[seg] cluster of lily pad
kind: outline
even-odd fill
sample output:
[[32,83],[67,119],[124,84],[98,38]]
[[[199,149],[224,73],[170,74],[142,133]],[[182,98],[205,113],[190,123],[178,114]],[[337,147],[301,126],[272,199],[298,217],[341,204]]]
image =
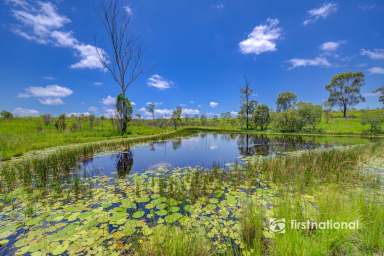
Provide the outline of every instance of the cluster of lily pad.
[[[244,184],[235,188],[226,182],[221,182],[220,187],[213,182],[205,184],[208,193],[193,199],[172,197],[166,193],[170,191],[169,185],[161,191],[161,178],[168,170],[155,170],[133,175],[123,180],[115,180],[111,177],[93,177],[85,181],[92,185],[87,192],[76,198],[71,192],[60,194],[42,192],[43,196],[36,198],[31,197],[30,191],[20,188],[2,197],[0,219],[0,254],[37,255],[85,254],[96,255],[103,252],[113,255],[132,249],[152,234],[152,229],[159,225],[173,225],[189,229],[197,227],[204,227],[208,238],[213,241],[217,251],[226,250],[228,245],[235,244],[241,248],[238,219],[240,206],[243,201],[250,196],[258,196],[266,200],[272,194],[271,190],[259,189],[261,190],[250,189],[250,185]],[[183,185],[190,189],[192,179],[186,177],[187,172],[190,176],[193,170],[178,169],[168,173],[166,180],[183,180]]]

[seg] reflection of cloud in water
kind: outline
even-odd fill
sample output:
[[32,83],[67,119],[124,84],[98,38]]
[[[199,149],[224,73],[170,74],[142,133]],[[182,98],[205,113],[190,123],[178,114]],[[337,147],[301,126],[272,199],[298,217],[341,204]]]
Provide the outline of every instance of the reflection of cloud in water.
[[156,164],[155,164],[148,167],[148,169],[153,169],[164,168],[168,168],[172,166],[172,164],[164,162],[163,163],[161,162]]
[[218,148],[218,146],[216,145],[210,145],[209,148],[210,150],[214,150]]

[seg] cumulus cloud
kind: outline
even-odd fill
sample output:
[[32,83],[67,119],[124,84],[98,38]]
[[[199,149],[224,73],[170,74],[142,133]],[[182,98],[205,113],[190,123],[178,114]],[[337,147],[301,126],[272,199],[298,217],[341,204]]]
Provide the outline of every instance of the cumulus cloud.
[[373,67],[368,69],[369,73],[374,74],[384,74],[384,68],[380,67]]
[[116,98],[109,95],[107,97],[103,98],[102,98],[101,102],[102,104],[107,106],[111,106],[116,104]]
[[116,110],[113,108],[108,108],[104,109],[103,117],[104,116],[110,118],[115,117],[116,115]]
[[317,8],[312,9],[307,12],[308,16],[306,20],[304,20],[303,25],[305,25],[305,26],[315,22],[321,18],[325,19],[326,18],[331,14],[336,12],[337,10],[337,4],[335,3],[329,2],[331,3],[324,3],[324,4]]
[[209,101],[209,105],[211,108],[215,108],[220,104],[218,102],[212,101],[210,103]]
[[379,60],[383,60],[384,58],[384,49],[375,49],[373,50],[361,49],[360,54],[361,52],[361,55],[369,57],[370,59]]
[[16,108],[12,111],[13,115],[17,116],[18,117],[32,116],[36,116],[39,115],[39,111],[38,111],[34,109],[30,109],[19,107]]
[[60,98],[42,98],[40,100],[39,98],[39,102],[42,104],[47,105],[60,105],[64,104],[63,100]]
[[327,67],[331,66],[331,65],[327,59],[328,58],[322,57],[317,57],[312,59],[294,58],[287,61],[290,65],[290,69],[298,68],[299,67],[314,66]]
[[16,0],[8,1],[13,7],[11,11],[14,18],[16,19],[17,23],[12,26],[12,31],[16,34],[28,40],[41,44],[64,48],[69,48],[73,50],[75,55],[79,60],[78,62],[71,65],[71,68],[78,69],[84,68],[93,69],[104,69],[103,65],[99,62],[98,54],[107,60],[107,55],[104,50],[96,47],[92,45],[83,43],[74,37],[72,31],[63,31],[64,27],[72,21],[67,17],[58,13],[56,6],[50,2],[39,2],[41,1],[32,2]]
[[240,51],[244,54],[254,54],[258,55],[263,53],[277,50],[276,42],[281,36],[282,29],[278,25],[280,20],[276,19],[268,18],[265,24],[262,24],[254,27],[253,31],[249,34],[247,39],[244,40],[239,43]]
[[123,7],[125,11],[128,16],[132,16],[133,15],[133,11],[131,7],[127,5],[128,6],[125,6]]
[[48,105],[60,105],[64,103],[62,99],[63,98],[70,96],[73,92],[71,89],[66,87],[54,84],[53,85],[49,85],[44,87],[35,86],[31,86],[27,88],[23,92],[18,95],[19,98],[38,98],[38,99],[41,104]]
[[94,106],[90,106],[89,108],[88,106],[88,112],[89,112],[93,113],[98,112],[98,108]]
[[183,108],[182,111],[182,115],[185,116],[193,116],[198,115],[200,114],[200,110],[196,109],[188,108]]
[[173,82],[165,79],[161,76],[157,74],[153,74],[148,80],[147,84],[148,86],[156,88],[161,90],[168,89],[173,85]]
[[331,41],[327,41],[329,42],[324,42],[324,43],[320,45],[320,49],[323,51],[336,51],[340,46],[343,42],[337,41],[339,42]]

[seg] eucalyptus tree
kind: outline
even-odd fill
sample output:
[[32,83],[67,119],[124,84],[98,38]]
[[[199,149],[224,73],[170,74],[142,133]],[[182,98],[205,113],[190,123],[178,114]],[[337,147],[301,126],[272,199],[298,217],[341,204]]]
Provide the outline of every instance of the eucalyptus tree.
[[173,111],[172,116],[171,118],[175,129],[177,129],[178,125],[181,121],[182,112],[182,108],[180,107],[178,107]]
[[337,74],[333,77],[331,81],[326,87],[327,91],[329,92],[329,96],[327,101],[329,105],[333,107],[338,106],[342,108],[343,116],[345,119],[347,116],[347,112],[348,108],[366,100],[361,93],[361,88],[364,83],[364,74],[361,72],[348,72],[344,73]]
[[243,122],[244,120],[246,124],[246,129],[249,129],[250,118],[257,104],[257,102],[251,99],[251,98],[253,91],[251,87],[250,86],[250,82],[245,77],[245,82],[244,87],[242,87],[240,91],[241,95],[241,105],[239,113],[240,120]]
[[146,111],[150,113],[151,113],[152,117],[152,119],[155,119],[155,110],[156,106],[154,102],[149,102],[146,106]]
[[379,88],[374,91],[374,92],[379,94],[379,103],[380,101],[383,105],[384,108],[384,86],[383,86]]
[[293,109],[296,105],[297,100],[297,96],[292,92],[283,92],[278,95],[276,102],[277,108],[277,112],[281,112],[286,111],[290,109]]
[[258,105],[253,113],[252,118],[253,116],[253,121],[256,127],[259,127],[261,130],[265,130],[268,126],[271,120],[270,115],[270,110],[268,106],[264,104],[259,104],[261,105]]
[[110,43],[110,49],[108,53],[110,58],[107,57],[103,50],[96,48],[99,60],[105,69],[109,71],[113,79],[120,86],[120,92],[116,98],[116,111],[119,124],[119,128],[122,134],[126,132],[127,124],[131,120],[132,106],[126,95],[128,87],[136,81],[142,73],[141,65],[142,59],[142,51],[135,38],[130,31],[130,17],[118,0],[105,0],[101,10],[101,16],[105,31]]

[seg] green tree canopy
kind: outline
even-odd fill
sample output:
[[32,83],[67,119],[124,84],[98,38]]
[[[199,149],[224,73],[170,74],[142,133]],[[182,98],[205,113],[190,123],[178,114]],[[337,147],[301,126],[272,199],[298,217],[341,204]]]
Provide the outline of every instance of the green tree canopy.
[[311,126],[312,129],[315,129],[317,125],[321,122],[322,112],[322,107],[318,105],[316,105],[309,103],[301,102],[297,104],[297,110],[299,115],[302,119],[303,123],[307,126]]
[[265,130],[268,126],[270,122],[270,111],[268,106],[264,104],[260,104],[259,106],[258,104],[253,114],[253,121],[256,127],[258,127],[262,130]]
[[278,112],[286,111],[295,107],[297,100],[297,96],[292,92],[283,92],[278,95],[276,103]]
[[154,102],[149,102],[146,107],[146,111],[150,113],[151,113],[152,117],[152,119],[155,119],[155,110],[156,106]]
[[131,120],[132,116],[132,112],[133,112],[131,103],[127,97],[122,93],[121,93],[117,96],[116,101],[116,107],[117,115],[119,122],[120,130],[123,135],[126,132],[127,128],[127,123]]
[[0,117],[6,119],[11,119],[13,118],[13,114],[11,112],[7,111],[1,111],[0,113]]
[[380,101],[383,105],[384,107],[384,86],[383,86],[379,88],[374,91],[374,92],[379,94],[379,103]]
[[327,101],[331,107],[337,106],[341,107],[343,112],[343,116],[346,117],[348,108],[366,100],[361,94],[361,88],[364,83],[364,74],[361,72],[349,72],[347,73],[341,73],[334,76],[331,81],[326,87],[329,93],[329,96]]

